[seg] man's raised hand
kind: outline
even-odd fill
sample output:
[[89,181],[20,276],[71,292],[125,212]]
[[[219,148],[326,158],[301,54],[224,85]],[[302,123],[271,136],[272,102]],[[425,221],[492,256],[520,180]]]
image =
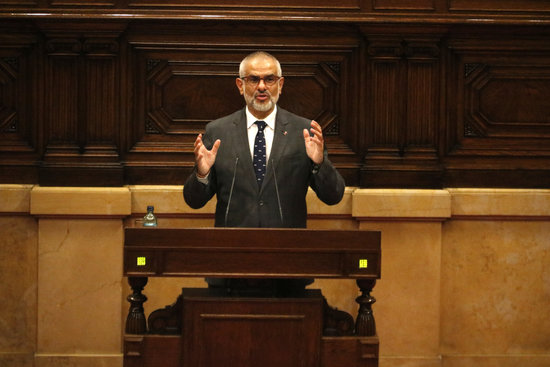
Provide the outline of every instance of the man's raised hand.
[[216,157],[221,141],[219,138],[214,143],[211,150],[208,150],[204,145],[202,138],[202,134],[199,134],[196,139],[194,143],[194,150],[195,160],[197,168],[197,173],[199,177],[205,177],[209,174],[210,170],[214,163],[216,159]]

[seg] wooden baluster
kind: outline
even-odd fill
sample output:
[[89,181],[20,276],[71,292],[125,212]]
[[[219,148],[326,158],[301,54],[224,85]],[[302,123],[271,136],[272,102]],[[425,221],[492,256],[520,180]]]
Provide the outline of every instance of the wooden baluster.
[[376,283],[376,279],[358,279],[356,282],[361,291],[361,295],[355,299],[359,306],[359,310],[355,325],[355,335],[360,336],[376,336],[376,328],[375,321],[372,310],[372,306],[377,300],[369,294],[371,292]]
[[147,301],[147,297],[141,293],[148,281],[148,277],[129,277],[128,282],[134,292],[126,298],[130,303],[130,307],[126,322],[125,332],[128,334],[145,334],[147,331],[146,320],[144,312],[143,303]]

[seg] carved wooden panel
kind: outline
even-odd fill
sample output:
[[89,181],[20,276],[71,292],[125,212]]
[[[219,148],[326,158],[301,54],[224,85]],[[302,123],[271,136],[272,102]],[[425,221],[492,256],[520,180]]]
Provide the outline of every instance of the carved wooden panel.
[[[164,170],[154,162],[168,162],[174,175],[169,178],[174,183],[182,183],[194,164],[193,143],[198,133],[203,131],[208,122],[244,108],[244,99],[239,93],[235,83],[240,62],[244,56],[258,48],[257,44],[264,44],[262,32],[269,32],[273,43],[286,45],[284,49],[268,47],[267,51],[273,53],[281,61],[285,83],[279,103],[281,107],[305,117],[317,120],[326,131],[327,141],[335,155],[355,155],[351,146],[345,144],[343,126],[350,123],[343,120],[344,89],[349,81],[346,76],[349,72],[350,56],[357,45],[357,40],[344,39],[344,45],[326,46],[313,42],[306,53],[299,49],[304,47],[300,38],[293,39],[293,32],[320,32],[319,28],[299,28],[282,32],[279,27],[250,27],[251,35],[244,46],[242,39],[237,45],[233,36],[220,37],[219,31],[229,31],[222,27],[210,35],[211,30],[203,29],[201,42],[214,42],[211,47],[197,46],[194,34],[187,36],[183,30],[164,36],[171,40],[162,48],[155,40],[162,28],[132,37],[130,41],[130,53],[137,67],[132,77],[135,87],[132,93],[137,99],[133,107],[131,120],[132,134],[128,136],[128,152],[125,157],[130,177],[146,177],[154,181],[154,170]],[[333,36],[335,44],[343,41]],[[318,42],[325,42],[326,38],[320,38]],[[144,167],[152,162],[153,167]]]
[[36,0],[0,0],[0,5],[22,5],[33,6],[37,5],[38,1]]
[[[535,138],[550,137],[550,116],[548,109],[548,97],[550,93],[550,65],[526,65],[523,61],[521,65],[507,65],[465,64],[464,119],[464,137],[525,138]],[[503,105],[502,101],[510,101]]]
[[[239,61],[230,61],[229,57],[224,65],[213,65],[209,62],[186,61],[186,54],[174,55],[178,60],[147,59],[145,112],[145,133],[169,135],[191,133],[194,137],[196,130],[203,130],[207,122],[229,114],[244,106],[243,98],[238,93],[235,80],[238,75]],[[285,86],[280,101],[281,106],[301,115],[315,119],[333,135],[338,135],[338,127],[335,122],[338,117],[339,64],[329,64],[322,63],[315,65],[284,65]],[[235,60],[241,58],[235,55]],[[307,94],[303,95],[305,89]]]
[[[34,35],[23,32],[18,34],[14,32],[10,35],[0,27],[0,155],[0,166],[3,173],[0,177],[0,183],[37,182],[37,167],[39,159],[38,144],[39,126],[37,122],[39,115],[37,99],[37,70],[36,66],[38,60],[37,41]],[[9,28],[15,26],[7,21],[4,25]]]
[[373,0],[375,10],[435,10],[435,0]]
[[543,10],[546,11],[550,10],[550,5],[547,1],[533,0],[524,0],[520,1],[512,0],[449,0],[449,9],[451,10],[464,11],[466,10],[473,11],[539,11]]
[[[106,19],[113,17],[112,11],[116,9],[115,18],[120,16],[162,20],[171,19],[194,19],[202,21],[210,19],[223,20],[238,20],[311,21],[325,22],[331,20],[367,23],[374,21],[384,20],[403,24],[420,23],[453,23],[457,21],[482,24],[486,22],[499,22],[503,17],[515,24],[528,24],[534,20],[547,24],[550,6],[546,0],[359,0],[344,0],[340,1],[320,0],[204,0],[53,0],[0,0],[0,17],[22,17],[30,15],[51,17],[91,19],[96,17]],[[518,14],[530,14],[529,18],[513,17]],[[451,19],[444,18],[450,11],[455,16]]]
[[51,0],[50,2],[52,6],[77,6],[82,7],[97,6],[108,7],[113,6],[115,5],[113,1],[97,0],[87,0],[83,1],[77,0]]
[[323,298],[319,291],[310,291],[297,302],[288,301],[290,298],[235,297],[229,300],[218,297],[208,297],[208,293],[203,289],[184,289],[182,293],[183,299],[182,327],[183,331],[182,366],[226,366],[230,367],[251,366],[277,367],[282,366],[305,367],[321,365],[320,357]]
[[20,66],[21,61],[19,57],[13,56],[5,56],[0,58],[0,85],[1,95],[5,97],[0,103],[0,130],[4,136],[4,134],[16,133],[20,129],[18,120],[20,119],[17,115],[21,110],[17,105],[18,101],[17,88]]
[[[548,114],[550,107],[550,46],[547,42],[527,41],[511,44],[507,42],[497,42],[473,40],[462,40],[451,45],[456,66],[455,84],[456,90],[452,91],[450,103],[457,106],[456,115],[451,115],[447,155],[445,160],[449,166],[448,182],[460,184],[464,180],[474,180],[475,172],[486,172],[475,178],[477,185],[504,186],[520,182],[529,187],[547,187],[550,183],[550,176],[547,169],[550,157],[550,118]],[[469,157],[479,157],[473,160]]]
[[200,7],[224,7],[233,8],[237,7],[241,8],[245,7],[249,7],[257,9],[273,8],[282,9],[311,8],[319,10],[324,9],[343,9],[356,10],[360,9],[361,0],[344,0],[336,2],[329,0],[267,0],[263,1],[253,0],[211,0],[207,1],[187,0],[128,0],[129,6],[148,6],[183,7],[187,8]]
[[[119,50],[119,43],[116,37],[116,33],[109,35],[106,29],[100,27],[96,30],[89,29],[87,24],[68,23],[65,30],[55,23],[45,23],[41,25],[46,33],[45,47],[46,51],[44,83],[44,88],[53,93],[45,93],[44,135],[43,140],[45,151],[40,170],[40,183],[47,185],[122,185],[123,179],[119,151],[119,79],[117,58]],[[101,179],[93,179],[94,175],[99,175]]]
[[55,151],[59,154],[72,151],[77,155],[79,150],[77,125],[78,121],[78,93],[79,89],[78,80],[78,55],[81,50],[81,42],[77,39],[52,39],[47,44],[49,55],[46,72],[46,84],[48,89],[57,92],[46,94],[46,103],[49,107],[45,123],[45,139],[47,154],[55,155]]
[[367,85],[372,89],[370,100],[372,108],[367,112],[370,120],[365,138],[369,143],[364,165],[361,169],[361,186],[405,187],[437,187],[440,183],[439,177],[441,173],[437,156],[437,125],[439,117],[439,52],[438,39],[425,38],[409,39],[397,37],[385,37],[371,36],[368,48],[368,54],[370,62],[370,80]]
[[403,52],[401,40],[397,39],[388,39],[386,40],[372,40],[369,45],[369,57],[371,70],[369,85],[373,91],[372,121],[372,130],[370,139],[372,151],[376,150],[378,146],[381,150],[393,149],[396,154],[399,149],[401,124],[403,121],[401,117],[403,110],[403,101],[399,96],[403,84],[401,82],[400,77],[403,66],[401,57]]

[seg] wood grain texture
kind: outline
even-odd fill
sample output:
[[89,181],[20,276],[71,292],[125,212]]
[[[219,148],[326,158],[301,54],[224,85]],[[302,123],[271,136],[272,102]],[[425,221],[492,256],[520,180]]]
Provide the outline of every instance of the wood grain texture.
[[[550,25],[473,25],[440,18],[437,25],[431,22],[402,24],[410,16],[400,15],[388,25],[358,20],[335,22],[312,18],[306,22],[284,18],[284,8],[278,21],[258,22],[245,17],[216,21],[204,20],[106,19],[92,11],[86,19],[5,18],[0,27],[0,183],[38,183],[42,185],[119,186],[125,184],[182,184],[193,167],[193,141],[209,122],[245,106],[235,84],[240,60],[253,50],[264,49],[278,57],[284,70],[285,87],[279,103],[284,108],[321,123],[331,159],[344,177],[348,186],[422,188],[470,186],[475,187],[548,187],[550,183],[550,129],[548,93],[550,89]],[[373,9],[373,2],[365,1],[358,4],[362,10]],[[436,12],[441,10],[441,1],[435,1]]]

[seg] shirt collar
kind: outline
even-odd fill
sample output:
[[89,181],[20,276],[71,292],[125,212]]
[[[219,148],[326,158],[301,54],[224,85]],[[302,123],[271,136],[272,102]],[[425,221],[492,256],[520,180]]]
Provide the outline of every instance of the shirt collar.
[[[267,126],[269,126],[273,131],[275,127],[275,122],[277,110],[277,106],[276,104],[272,112],[264,119],[262,121],[266,122]],[[247,128],[250,128],[257,120],[258,122],[258,118],[254,117],[247,107],[245,108],[246,112],[247,124]]]

